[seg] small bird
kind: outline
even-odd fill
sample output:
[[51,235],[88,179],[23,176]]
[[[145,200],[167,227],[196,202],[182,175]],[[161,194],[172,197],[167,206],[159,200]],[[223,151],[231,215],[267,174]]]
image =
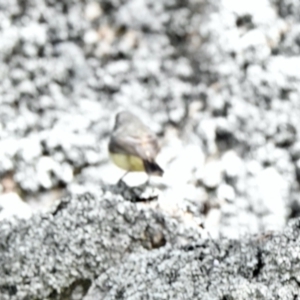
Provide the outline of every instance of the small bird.
[[127,171],[121,178],[120,181],[131,171],[144,171],[149,175],[162,176],[164,172],[160,166],[155,161],[155,159],[159,150],[159,147],[156,135],[136,116],[130,112],[126,111],[122,111],[115,116],[115,124],[110,139],[108,147],[110,156],[113,162],[119,167]]

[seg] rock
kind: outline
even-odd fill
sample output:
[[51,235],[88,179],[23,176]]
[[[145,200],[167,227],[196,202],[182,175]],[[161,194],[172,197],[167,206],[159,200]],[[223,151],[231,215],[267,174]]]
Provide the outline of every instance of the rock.
[[[47,213],[34,215],[29,221],[17,221],[14,225],[9,222],[0,222],[0,291],[2,299],[19,299],[25,297],[46,299],[55,293],[60,295],[72,293],[79,286],[89,287],[93,281],[92,277],[97,277],[114,265],[118,264],[131,253],[147,252],[164,247],[167,244],[184,246],[189,241],[195,241],[200,238],[200,230],[183,225],[174,219],[149,208],[138,209],[136,205],[125,200],[120,194],[116,194],[112,191],[101,190],[96,195],[87,194],[72,198],[65,198],[60,201]],[[7,268],[11,273],[5,275]]]
[[217,153],[217,146],[215,142],[216,138],[216,126],[217,126],[215,121],[211,119],[206,119],[204,120],[203,120],[199,123],[197,131],[199,132],[200,136],[203,136],[207,145],[208,151],[209,154],[213,154]]
[[209,238],[218,239],[220,235],[219,229],[221,216],[221,212],[220,209],[216,208],[213,208],[209,210],[207,217],[205,221],[205,228],[209,233],[210,234]]
[[253,175],[256,175],[262,171],[262,166],[258,161],[254,160],[249,160],[251,161],[247,162],[246,167],[248,172]]
[[4,194],[0,195],[0,221],[7,219],[9,220],[15,217],[22,219],[29,219],[32,215],[32,211],[29,205],[22,200],[17,194],[13,192],[11,192]]
[[287,195],[287,183],[281,175],[277,172],[275,168],[270,167],[265,169],[258,175],[257,180],[258,187],[261,199],[261,206],[267,210],[265,214],[270,214],[271,218],[268,222],[273,229],[277,229],[281,227],[285,222],[287,216],[287,212],[285,204],[286,199]]
[[40,46],[44,45],[47,41],[47,37],[46,26],[45,26],[42,24],[34,22],[32,22],[22,28],[21,32],[21,36],[24,41],[30,43]]
[[300,159],[298,160],[297,161],[295,165],[296,175],[296,177],[298,182],[300,182]]
[[[182,145],[174,144],[168,149],[162,151],[169,151],[161,154],[165,156],[165,158],[175,156],[173,160],[170,164],[163,177],[164,181],[169,183],[169,185],[174,185],[174,187],[178,187],[186,184],[190,180],[192,179],[192,174],[195,173],[199,176],[205,173],[203,172],[204,162],[204,155],[200,147],[194,145],[190,145],[183,148]],[[175,149],[176,145],[179,148]]]
[[225,101],[221,95],[216,95],[212,97],[211,96],[211,101],[209,101],[209,104],[212,110],[212,113],[216,116],[224,115],[225,113]]
[[244,171],[244,165],[241,159],[237,154],[235,151],[231,150],[224,153],[224,155],[222,157],[222,163],[223,169],[227,177],[228,176],[230,178],[235,178],[241,175]]
[[87,44],[95,44],[99,39],[99,37],[97,32],[93,30],[90,30],[86,32],[84,36],[84,42]]
[[42,156],[39,160],[37,164],[38,179],[41,186],[44,188],[48,189],[54,185],[55,185],[55,181],[54,183],[53,178],[56,174],[56,178],[57,178],[62,181],[61,182],[66,184],[71,182],[73,179],[73,170],[69,164],[65,163],[60,164],[54,160],[50,157],[44,156]]
[[300,159],[300,142],[296,142],[291,148],[291,156],[293,160],[297,160]]
[[223,152],[234,147],[236,143],[236,139],[234,133],[236,130],[235,126],[229,123],[227,119],[219,117],[217,121],[216,134],[216,142],[218,146],[219,152]]
[[280,124],[277,129],[277,132],[275,136],[275,144],[282,147],[286,147],[291,145],[294,143],[296,134],[296,130],[294,126],[292,124],[288,123],[284,124]]
[[[199,230],[180,223],[177,219],[157,212],[150,208],[138,209],[136,205],[126,201],[119,195],[104,190],[96,195],[87,194],[72,198],[66,198],[59,202],[50,212],[34,216],[28,220],[17,220],[14,224],[4,221],[0,222],[0,291],[3,299],[36,298],[48,298],[55,293],[57,298],[79,296],[85,300],[96,299],[115,299],[121,292],[124,299],[130,298],[134,294],[137,299],[155,294],[158,298],[193,299],[196,292],[201,299],[219,299],[220,295],[247,300],[260,293],[266,299],[272,299],[277,294],[286,295],[287,299],[298,291],[291,278],[291,265],[295,266],[299,265],[297,253],[299,245],[299,220],[293,222],[282,232],[271,232],[237,240],[219,239],[221,240],[201,239]],[[173,288],[169,288],[171,279]],[[283,276],[288,280],[282,281]]]
[[210,189],[216,188],[221,182],[222,178],[222,168],[221,163],[220,161],[212,160],[208,162],[207,162],[204,167],[204,171],[203,182],[204,186]]
[[101,16],[102,12],[102,10],[100,4],[97,2],[91,2],[87,4],[85,10],[85,16],[89,21],[93,21],[94,20],[100,16]]
[[235,197],[235,192],[233,187],[227,184],[222,184],[218,187],[217,192],[217,196],[219,199],[223,199],[228,201],[230,202],[234,201]]
[[[289,277],[290,261],[297,262],[297,255],[293,256],[296,245],[295,241],[290,241],[297,236],[296,223],[279,236],[272,233],[257,236],[245,241],[224,240],[221,244],[211,240],[200,241],[196,244],[180,250],[166,247],[152,253],[147,258],[145,253],[129,256],[127,260],[120,265],[112,267],[108,272],[99,276],[88,292],[84,300],[100,299],[104,297],[112,299],[121,294],[124,299],[134,296],[134,300],[152,295],[168,299],[218,299],[222,296],[234,299],[243,299],[256,298],[271,299],[276,295],[280,294],[283,299],[290,299],[297,293],[297,289],[289,279],[284,283],[279,278],[284,274]],[[210,266],[211,273],[207,276],[207,271],[202,268],[206,265]],[[202,284],[194,284],[195,272],[200,270],[195,281]],[[225,249],[228,249],[226,260],[222,259]],[[283,247],[280,252],[275,251],[279,246]],[[170,279],[174,288],[169,289]],[[231,267],[232,273],[225,273]],[[284,246],[287,241],[289,246]],[[107,282],[113,282],[110,286]],[[209,282],[209,288],[205,285]],[[239,265],[243,271],[239,270]]]

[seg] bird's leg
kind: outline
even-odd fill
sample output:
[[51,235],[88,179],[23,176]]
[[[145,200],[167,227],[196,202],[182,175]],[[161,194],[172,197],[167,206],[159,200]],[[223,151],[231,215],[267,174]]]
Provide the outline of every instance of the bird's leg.
[[148,177],[146,183],[147,187],[149,185],[150,179],[150,175],[148,174],[147,173]]
[[123,178],[131,171],[127,171],[123,174],[125,175],[121,175],[123,176],[118,180],[117,185],[120,185],[123,180]]
[[141,185],[141,188],[143,192],[144,192],[150,188],[150,176],[151,175],[147,174],[147,179],[145,183]]

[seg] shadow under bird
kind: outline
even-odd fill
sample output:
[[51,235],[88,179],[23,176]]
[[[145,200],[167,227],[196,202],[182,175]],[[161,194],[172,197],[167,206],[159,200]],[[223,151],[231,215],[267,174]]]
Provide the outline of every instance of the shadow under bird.
[[122,111],[115,116],[115,124],[110,139],[108,148],[111,159],[117,166],[127,171],[120,180],[122,180],[126,174],[132,171],[144,171],[149,175],[162,176],[164,172],[160,166],[155,161],[159,148],[157,137],[139,118],[130,112],[126,111]]

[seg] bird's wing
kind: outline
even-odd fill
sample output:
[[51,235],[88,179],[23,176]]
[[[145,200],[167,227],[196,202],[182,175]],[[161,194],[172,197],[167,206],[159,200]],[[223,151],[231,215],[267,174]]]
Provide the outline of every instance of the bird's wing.
[[114,153],[119,153],[132,155],[137,156],[145,160],[153,160],[156,156],[159,150],[159,146],[156,137],[152,134],[148,134],[143,136],[142,138],[136,135],[129,135],[125,136],[117,133],[112,135],[110,144],[109,146],[109,150]]

